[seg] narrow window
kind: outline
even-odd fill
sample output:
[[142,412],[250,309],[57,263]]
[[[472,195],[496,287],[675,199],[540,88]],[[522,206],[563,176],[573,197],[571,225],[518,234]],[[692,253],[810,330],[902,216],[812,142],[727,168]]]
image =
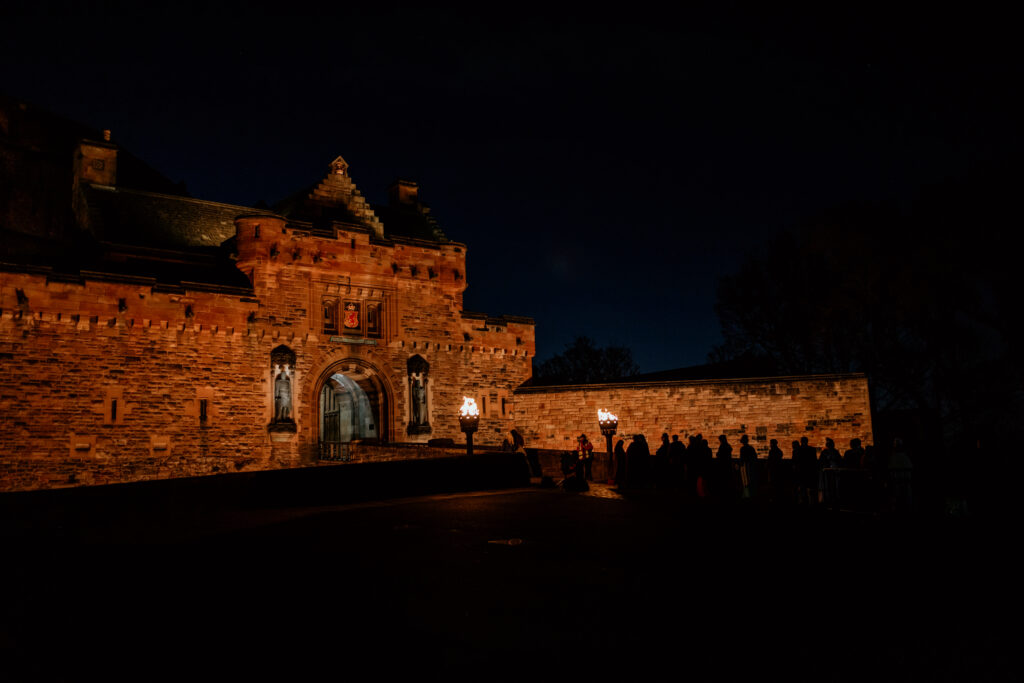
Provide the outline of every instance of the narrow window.
[[201,423],[206,423],[208,418],[208,399],[200,399],[199,404],[199,419]]
[[507,403],[506,398],[503,397],[501,400],[501,414],[504,418],[507,414]]
[[118,403],[117,399],[111,399],[111,414],[110,421],[115,424],[117,420],[117,403]]
[[333,335],[338,333],[337,310],[337,302],[332,299],[323,299],[323,329],[325,334]]
[[255,239],[259,239],[260,237],[260,226],[259,224],[255,224],[253,234]]
[[382,303],[371,301],[366,303],[365,307],[366,317],[366,336],[376,338],[382,337]]

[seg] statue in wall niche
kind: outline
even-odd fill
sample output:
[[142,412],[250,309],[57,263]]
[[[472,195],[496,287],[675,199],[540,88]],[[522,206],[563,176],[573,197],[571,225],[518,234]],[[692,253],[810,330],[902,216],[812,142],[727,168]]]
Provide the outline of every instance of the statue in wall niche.
[[273,401],[273,412],[269,427],[270,431],[279,431],[294,432],[296,428],[292,406],[293,388],[292,384],[294,377],[297,359],[295,353],[285,345],[280,345],[271,352],[270,364],[272,381],[271,386]]
[[275,366],[276,376],[274,382],[274,421],[291,421],[292,399],[291,377],[287,363],[285,366]]
[[412,379],[411,393],[412,397],[412,422],[417,425],[421,425],[427,422],[426,409],[426,394],[423,379],[422,377],[417,377]]
[[423,434],[432,432],[429,422],[429,408],[428,404],[429,398],[427,389],[429,365],[423,357],[417,354],[410,358],[407,365],[409,384],[409,400],[410,406],[409,421],[407,430],[408,434]]

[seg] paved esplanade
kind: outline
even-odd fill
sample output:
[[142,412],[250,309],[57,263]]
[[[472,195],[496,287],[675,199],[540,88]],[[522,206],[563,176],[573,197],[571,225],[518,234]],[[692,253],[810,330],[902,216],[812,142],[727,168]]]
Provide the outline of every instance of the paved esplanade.
[[[13,541],[5,561],[4,658],[27,666],[25,680],[80,679],[100,672],[108,678],[163,679],[284,675],[293,680],[403,675],[484,680],[547,680],[565,674],[603,678],[700,680],[785,677],[794,680],[862,680],[921,679],[980,680],[1009,663],[1008,637],[986,613],[1004,595],[998,574],[985,584],[966,584],[982,541],[910,525],[883,525],[869,518],[739,506],[685,505],[657,491],[623,497],[599,484],[589,496],[537,488],[447,495],[334,507],[239,510],[153,522],[143,540],[83,526],[43,541]],[[125,519],[125,529],[147,529],[145,524]]]

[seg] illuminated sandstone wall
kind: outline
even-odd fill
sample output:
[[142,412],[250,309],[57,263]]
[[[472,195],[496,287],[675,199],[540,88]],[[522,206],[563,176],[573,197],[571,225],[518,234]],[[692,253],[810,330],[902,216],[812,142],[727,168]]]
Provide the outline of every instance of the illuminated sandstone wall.
[[[285,327],[294,337],[286,342],[299,356],[298,457],[311,462],[316,441],[317,396],[324,374],[336,370],[376,375],[387,388],[391,398],[388,440],[424,442],[436,438],[461,438],[456,414],[464,395],[475,397],[483,409],[478,440],[482,445],[499,444],[512,423],[511,407],[512,391],[530,377],[535,346],[533,320],[513,317],[496,318],[462,312],[462,295],[466,286],[465,245],[397,239],[393,244],[378,240],[365,230],[340,230],[328,237],[293,227],[275,216],[250,216],[237,219],[238,268],[251,275],[259,303],[258,322],[271,328]],[[383,336],[368,343],[347,343],[345,333],[324,334],[322,304],[325,298],[383,301],[386,322]],[[411,414],[407,367],[410,357],[421,356],[430,366],[427,391],[431,433],[408,435],[406,429]]]
[[[497,445],[512,423],[511,392],[530,376],[535,331],[531,320],[462,314],[465,248],[460,245],[372,243],[367,232],[355,232],[328,239],[270,224],[264,216],[259,240],[238,234],[239,266],[254,282],[253,294],[134,283],[102,275],[68,281],[39,268],[34,272],[0,272],[0,491],[107,483],[297,466],[316,463],[318,432],[317,394],[324,377],[334,371],[376,376],[387,389],[388,421],[381,429],[391,441],[405,442],[447,437],[462,441],[455,413],[465,394],[486,402],[477,443]],[[370,345],[323,333],[320,298],[327,292],[366,292],[385,301],[385,335]],[[296,354],[294,399],[295,433],[267,431],[273,411],[270,354],[282,344]],[[406,434],[410,410],[407,363],[416,354],[429,362],[430,434]],[[200,402],[206,400],[208,420],[200,423]]]
[[820,449],[827,437],[833,438],[842,452],[851,438],[860,438],[865,445],[873,443],[867,379],[862,375],[829,375],[800,377],[710,381],[665,382],[573,387],[540,387],[519,389],[515,396],[515,422],[522,431],[529,447],[548,449],[573,449],[581,432],[603,450],[603,441],[596,421],[599,407],[617,413],[620,422],[616,439],[639,433],[645,434],[653,452],[659,446],[661,433],[678,434],[684,442],[690,434],[702,433],[715,451],[719,434],[726,434],[738,457],[740,435],[747,434],[760,457],[766,457],[770,439],[777,439],[786,457],[790,456],[790,442],[805,436]]
[[[256,304],[244,297],[195,292],[168,292],[149,286],[89,281],[82,283],[51,281],[43,274],[0,273],[0,357],[3,369],[0,379],[0,489],[8,490],[78,484],[97,484],[287,465],[272,461],[264,426],[262,342],[260,331],[246,329],[246,317]],[[198,404],[201,399],[208,400],[208,427],[199,425]],[[17,290],[21,290],[23,305],[18,305]]]

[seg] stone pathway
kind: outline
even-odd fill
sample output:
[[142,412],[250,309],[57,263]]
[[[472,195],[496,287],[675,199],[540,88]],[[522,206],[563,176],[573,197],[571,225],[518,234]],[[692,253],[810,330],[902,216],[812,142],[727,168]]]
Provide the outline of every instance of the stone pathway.
[[[614,484],[609,484],[605,481],[596,481],[588,482],[590,487],[587,492],[583,492],[577,495],[616,500],[625,500],[625,498],[616,491]],[[541,482],[541,478],[532,478],[530,483],[534,486],[539,486]],[[555,479],[556,484],[562,479]]]
[[582,493],[582,495],[600,498],[619,500],[624,500],[624,497],[615,491],[615,485],[602,482],[593,481],[589,482],[590,490]]

